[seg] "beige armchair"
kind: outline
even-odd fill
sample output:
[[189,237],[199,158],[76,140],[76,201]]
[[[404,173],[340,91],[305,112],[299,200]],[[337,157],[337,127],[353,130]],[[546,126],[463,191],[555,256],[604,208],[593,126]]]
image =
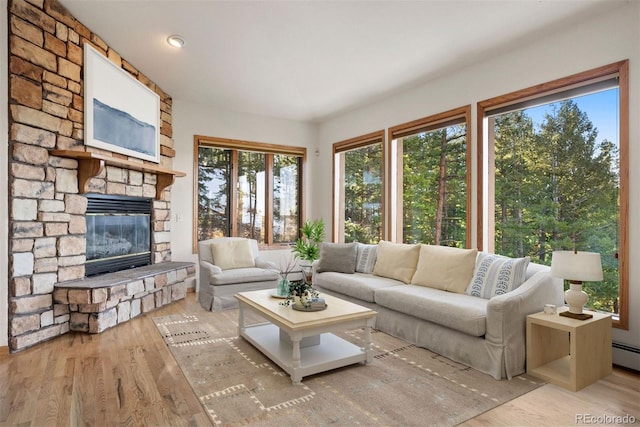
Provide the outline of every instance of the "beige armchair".
[[224,237],[198,242],[198,253],[200,277],[198,299],[202,307],[210,311],[216,311],[236,307],[238,301],[232,296],[238,292],[265,289],[276,289],[279,277],[279,271],[274,263],[260,259],[257,240],[233,237]]

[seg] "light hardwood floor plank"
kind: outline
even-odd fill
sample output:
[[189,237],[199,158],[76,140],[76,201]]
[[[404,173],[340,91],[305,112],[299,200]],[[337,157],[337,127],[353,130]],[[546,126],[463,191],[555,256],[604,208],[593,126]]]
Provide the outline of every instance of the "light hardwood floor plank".
[[[152,317],[186,313],[198,315],[203,313],[194,293],[189,293],[184,300],[144,315],[97,335],[70,333],[16,354],[0,356],[0,425],[46,426],[113,425],[136,426],[212,426],[211,422],[154,325]],[[575,393],[550,384],[545,385],[462,424],[468,427],[492,425],[545,426],[576,425],[576,414],[606,415],[631,415],[640,421],[640,374],[614,367],[613,374]],[[486,381],[494,381],[488,375]]]
[[166,425],[177,426],[198,425],[211,426],[209,419],[155,327],[151,317],[187,312],[199,307],[192,292],[185,300],[144,315],[97,335],[70,333],[15,354],[0,356],[0,425],[61,425]]
[[604,416],[602,415],[619,416],[630,415],[636,419],[636,423],[640,423],[640,374],[615,367],[612,374],[588,386],[577,392],[573,392],[554,385],[548,384],[502,405],[460,425],[467,427],[484,426],[489,424],[499,426],[564,426],[588,423],[578,423],[577,417],[581,415]]

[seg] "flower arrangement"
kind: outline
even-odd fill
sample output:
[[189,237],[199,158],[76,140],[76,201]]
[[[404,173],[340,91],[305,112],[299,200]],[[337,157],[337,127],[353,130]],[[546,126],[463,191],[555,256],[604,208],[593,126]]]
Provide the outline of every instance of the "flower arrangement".
[[312,300],[319,297],[318,292],[314,289],[312,285],[304,280],[297,280],[289,282],[288,294],[284,301],[279,304],[285,306],[289,306],[293,303],[308,308],[310,305]]

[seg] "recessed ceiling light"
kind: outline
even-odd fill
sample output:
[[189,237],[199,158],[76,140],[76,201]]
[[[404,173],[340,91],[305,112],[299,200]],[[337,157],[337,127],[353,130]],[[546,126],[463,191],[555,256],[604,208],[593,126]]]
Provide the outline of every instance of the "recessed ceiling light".
[[172,35],[167,38],[167,42],[172,46],[178,48],[182,48],[186,43],[183,37],[179,35]]

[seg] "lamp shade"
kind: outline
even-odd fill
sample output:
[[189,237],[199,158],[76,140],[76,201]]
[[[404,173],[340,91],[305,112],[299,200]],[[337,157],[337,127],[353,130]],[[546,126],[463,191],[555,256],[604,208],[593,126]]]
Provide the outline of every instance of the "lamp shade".
[[601,258],[599,253],[577,251],[554,251],[552,254],[551,275],[557,277],[568,280],[577,281],[599,281],[603,280],[603,276]]

